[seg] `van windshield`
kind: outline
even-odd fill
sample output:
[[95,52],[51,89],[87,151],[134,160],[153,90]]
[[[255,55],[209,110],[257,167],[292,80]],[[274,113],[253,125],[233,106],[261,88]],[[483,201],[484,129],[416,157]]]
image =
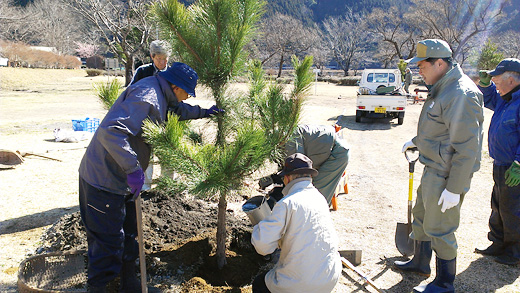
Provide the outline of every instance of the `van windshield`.
[[369,73],[367,77],[367,82],[380,83],[391,83],[395,82],[395,75],[392,73]]

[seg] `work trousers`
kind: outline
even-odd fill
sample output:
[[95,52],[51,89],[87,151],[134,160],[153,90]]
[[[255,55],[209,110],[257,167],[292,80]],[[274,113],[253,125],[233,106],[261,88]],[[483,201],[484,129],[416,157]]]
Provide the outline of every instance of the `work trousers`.
[[447,177],[431,168],[425,166],[420,185],[417,190],[417,195],[416,202],[412,210],[413,216],[412,229],[411,238],[420,241],[431,241],[431,245],[437,256],[444,260],[453,260],[457,255],[457,243],[455,233],[459,225],[460,217],[460,209],[465,195],[469,189],[469,186],[464,189],[464,193],[460,197],[460,201],[458,205],[442,213],[441,210],[442,205],[437,205],[441,194],[446,187],[447,183]]
[[348,164],[349,156],[349,148],[340,140],[335,140],[330,156],[319,168],[319,174],[313,178],[313,184],[326,199],[329,205],[330,205],[333,196],[345,169]]
[[505,173],[509,166],[500,166],[493,164],[493,175],[494,185],[491,197],[491,215],[489,221],[490,232],[488,234],[488,239],[495,243],[503,245],[510,255],[520,259],[520,185],[514,187],[510,187],[505,184]]
[[125,201],[127,196],[111,193],[94,187],[89,184],[80,177],[79,182],[79,197],[81,217],[87,233],[88,251],[88,284],[96,287],[103,286],[112,280],[119,274],[123,262],[134,261],[138,258],[138,245],[136,239],[137,231],[135,201]]
[[256,276],[252,284],[252,292],[255,293],[270,293],[270,291],[266,285],[265,281],[265,277],[267,273],[268,272],[265,272]]

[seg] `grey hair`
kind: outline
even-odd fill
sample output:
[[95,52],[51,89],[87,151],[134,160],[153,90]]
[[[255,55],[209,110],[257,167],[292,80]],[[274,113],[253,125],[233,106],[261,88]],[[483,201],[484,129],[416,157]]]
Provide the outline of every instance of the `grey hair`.
[[155,57],[155,55],[162,55],[169,56],[171,55],[171,51],[170,46],[166,41],[162,40],[155,40],[151,42],[150,47],[150,53],[152,57]]
[[503,73],[502,77],[504,80],[510,77],[512,77],[516,82],[520,82],[520,74],[519,72],[511,71],[507,71]]
[[299,178],[304,178],[306,177],[311,178],[313,177],[309,174],[291,174],[292,177],[293,175],[293,180]]

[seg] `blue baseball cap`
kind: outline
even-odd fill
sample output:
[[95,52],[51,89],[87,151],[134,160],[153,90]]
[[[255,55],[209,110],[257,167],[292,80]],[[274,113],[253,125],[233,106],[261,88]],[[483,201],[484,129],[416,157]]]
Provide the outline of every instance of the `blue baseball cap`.
[[172,84],[177,86],[181,88],[187,92],[190,96],[195,97],[195,88],[197,84],[198,76],[197,74],[191,67],[184,63],[179,62],[175,62],[168,69],[164,71],[160,71],[158,74]]
[[494,76],[500,75],[506,72],[507,71],[511,71],[520,73],[520,60],[515,58],[506,58],[500,62],[494,70],[488,72],[489,75]]

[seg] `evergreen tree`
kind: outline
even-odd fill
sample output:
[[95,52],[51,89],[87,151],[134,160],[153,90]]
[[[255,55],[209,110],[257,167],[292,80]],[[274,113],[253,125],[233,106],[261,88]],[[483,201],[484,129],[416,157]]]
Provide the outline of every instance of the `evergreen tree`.
[[210,88],[217,106],[226,110],[225,115],[216,116],[217,130],[215,144],[200,144],[188,139],[190,137],[189,124],[170,117],[166,126],[152,125],[148,124],[145,132],[148,136],[161,165],[183,176],[183,182],[164,179],[162,187],[173,189],[184,189],[196,194],[208,197],[218,196],[217,243],[217,262],[221,269],[226,263],[225,255],[227,194],[239,186],[243,179],[265,163],[268,158],[275,159],[283,142],[292,132],[297,124],[302,101],[312,81],[312,74],[308,73],[313,58],[307,58],[300,64],[295,58],[295,66],[301,69],[297,73],[295,87],[290,97],[286,98],[282,95],[283,87],[273,85],[266,90],[260,63],[255,61],[251,68],[251,90],[248,98],[228,98],[225,93],[229,81],[245,69],[247,53],[244,48],[254,35],[257,28],[256,24],[263,14],[265,2],[254,0],[198,0],[188,8],[177,0],[162,0],[154,5],[153,10],[166,38],[170,38],[174,50],[184,63],[188,64],[197,71],[200,83]]
[[498,45],[488,40],[484,46],[480,54],[479,58],[477,62],[477,70],[489,70],[493,69],[497,66],[500,61],[504,59],[503,53],[498,52]]
[[237,99],[227,110],[225,119],[234,120],[233,137],[228,139],[225,144],[202,144],[199,136],[195,139],[187,121],[178,121],[177,116],[169,116],[164,126],[145,121],[144,133],[158,158],[162,168],[176,172],[180,177],[175,180],[165,177],[161,178],[160,188],[176,193],[183,191],[206,198],[219,197],[217,227],[217,258],[219,269],[225,265],[226,229],[225,225],[227,204],[226,198],[229,193],[241,186],[246,177],[260,168],[269,161],[281,163],[283,146],[295,129],[298,123],[303,102],[308,94],[313,78],[310,68],[312,64],[312,57],[307,57],[301,62],[293,56],[293,64],[296,76],[293,90],[287,98],[284,94],[284,86],[276,84],[267,85],[264,76],[260,61],[253,62],[250,69],[250,90],[247,96]]

